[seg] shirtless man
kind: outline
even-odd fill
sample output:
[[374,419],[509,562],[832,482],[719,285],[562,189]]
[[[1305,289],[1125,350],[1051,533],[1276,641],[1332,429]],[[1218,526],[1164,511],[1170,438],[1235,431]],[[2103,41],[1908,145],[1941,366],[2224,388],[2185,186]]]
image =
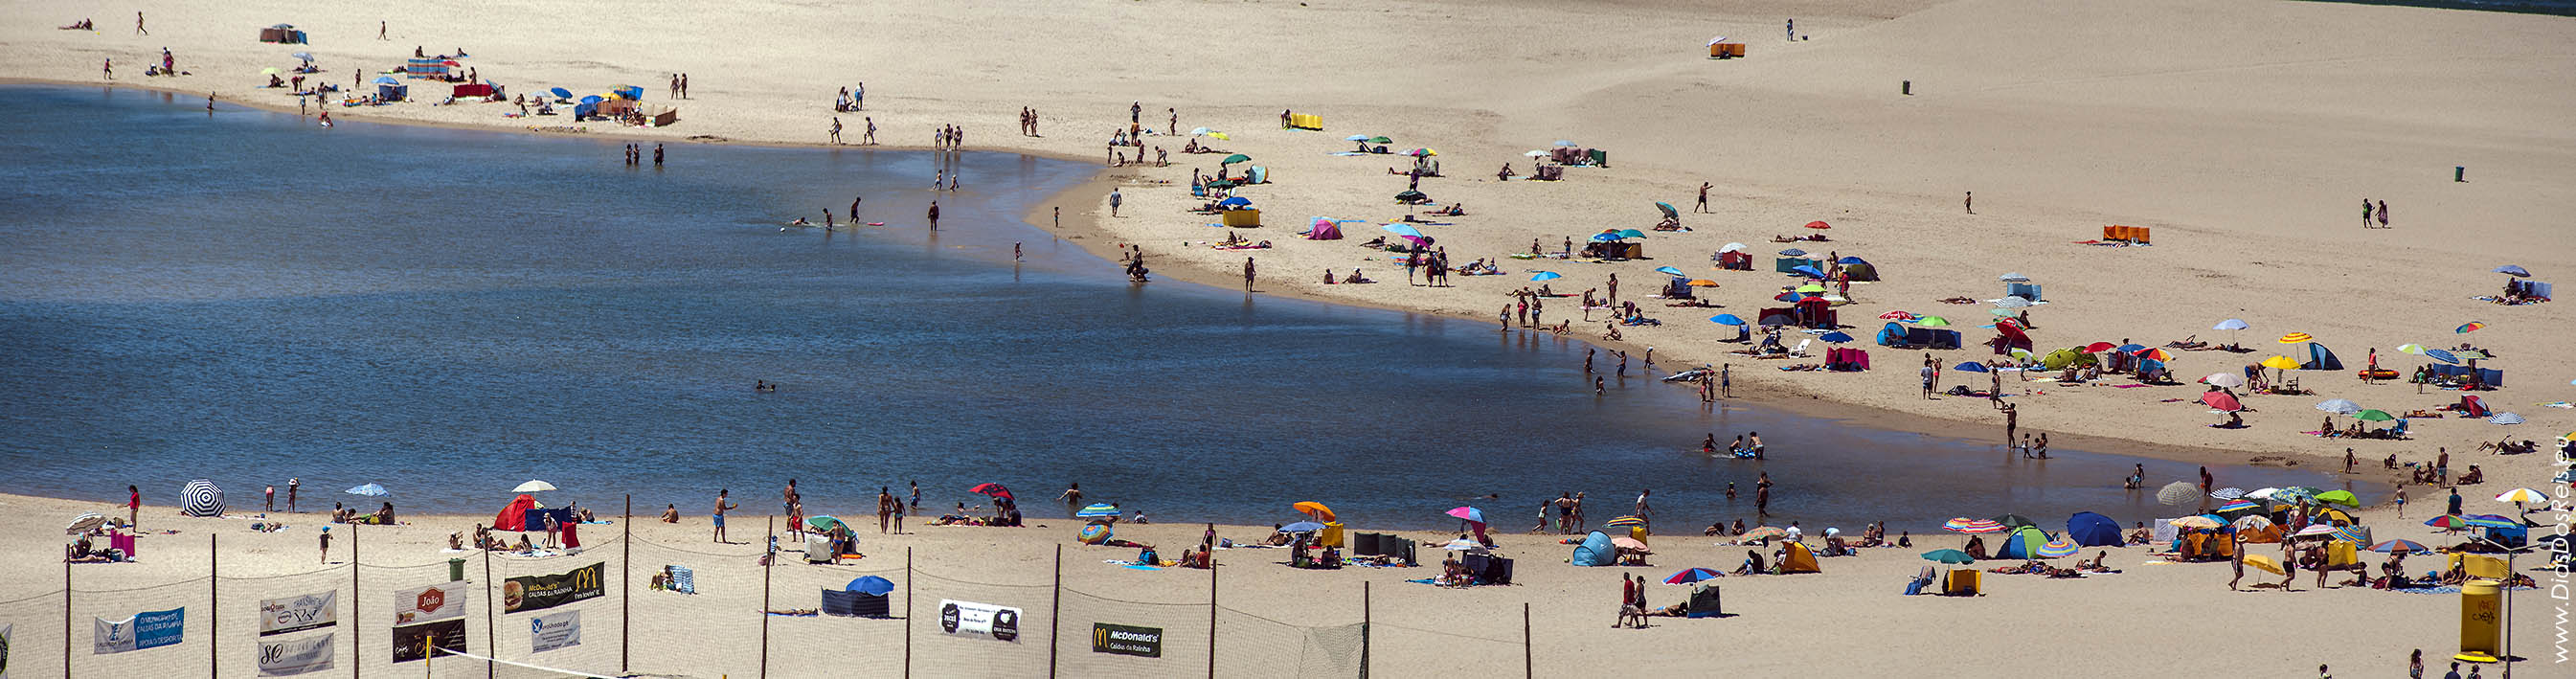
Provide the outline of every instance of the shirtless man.
[[720,543],[727,543],[725,520],[725,512],[739,506],[728,501],[729,489],[720,489],[719,496],[715,502],[712,512],[713,532],[714,541]]

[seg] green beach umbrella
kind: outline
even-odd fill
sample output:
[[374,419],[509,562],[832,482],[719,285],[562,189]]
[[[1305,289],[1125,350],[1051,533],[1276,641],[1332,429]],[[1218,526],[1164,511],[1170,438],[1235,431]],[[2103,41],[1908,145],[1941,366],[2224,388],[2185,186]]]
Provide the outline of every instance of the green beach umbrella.
[[2315,499],[2319,502],[2342,505],[2355,508],[2359,507],[2357,497],[2349,491],[2341,490],[2336,490],[2317,495]]
[[2397,418],[2383,410],[2373,409],[2366,409],[2352,414],[2358,420],[2379,422],[2392,421]]
[[1916,321],[1917,325],[1925,327],[1938,327],[1947,326],[1951,324],[1947,319],[1939,316],[1925,316]]
[[1793,292],[1806,293],[1819,293],[1826,292],[1826,288],[1817,284],[1808,284],[1796,288]]
[[1252,159],[1247,155],[1238,153],[1230,155],[1220,161],[1220,165],[1225,165],[1240,162],[1246,162]]
[[1631,229],[1620,230],[1618,234],[1624,238],[1643,238],[1647,235],[1639,230]]
[[1942,549],[1926,552],[1921,555],[1926,560],[1944,564],[1959,565],[1974,563],[1974,559],[1964,552],[1956,549]]
[[1382,144],[1392,143],[1392,140],[1386,136],[1381,135],[1377,136],[1373,136],[1366,140],[1371,143]]
[[845,528],[846,524],[833,516],[823,515],[810,517],[806,521],[806,530],[814,532],[828,532],[836,528]]

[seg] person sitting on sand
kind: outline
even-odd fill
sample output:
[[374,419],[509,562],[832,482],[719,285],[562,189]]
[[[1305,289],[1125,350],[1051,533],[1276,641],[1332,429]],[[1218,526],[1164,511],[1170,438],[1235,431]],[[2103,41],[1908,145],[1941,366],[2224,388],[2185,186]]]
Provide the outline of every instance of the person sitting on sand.
[[1746,559],[1731,574],[1740,575],[1747,575],[1760,574],[1768,572],[1764,558],[1757,550],[1747,550]]
[[1359,269],[1355,268],[1349,276],[1345,278],[1343,282],[1349,284],[1357,284],[1374,283],[1375,281],[1366,277]]
[[1291,543],[1292,536],[1282,530],[1282,526],[1275,523],[1273,532],[1260,543],[1266,546],[1285,546]]
[[1981,537],[1971,535],[1963,550],[1973,559],[1981,560],[1989,558],[1984,544]]
[[661,513],[660,518],[661,522],[668,524],[677,524],[679,517],[675,504],[666,504],[666,509]]
[[378,525],[392,525],[395,523],[394,519],[393,508],[390,502],[385,502],[379,510],[372,515],[370,523]]
[[2482,483],[2483,479],[2483,472],[2478,465],[2472,464],[2468,466],[2468,471],[2457,480],[2456,485],[2472,485]]
[[512,550],[519,552],[530,552],[534,551],[534,547],[528,535],[523,533],[518,541]]

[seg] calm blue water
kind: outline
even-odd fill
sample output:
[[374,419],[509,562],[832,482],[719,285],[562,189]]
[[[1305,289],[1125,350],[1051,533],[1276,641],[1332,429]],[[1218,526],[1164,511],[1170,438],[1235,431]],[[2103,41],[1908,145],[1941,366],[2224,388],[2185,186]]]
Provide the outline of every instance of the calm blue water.
[[[1009,155],[964,155],[965,192],[943,198],[943,232],[920,229],[935,159],[925,154],[675,146],[666,169],[623,167],[619,142],[351,124],[324,131],[293,116],[169,101],[161,94],[84,88],[0,87],[0,280],[0,490],[121,501],[128,482],[166,504],[188,478],[209,477],[254,509],[260,486],[299,476],[323,506],[357,483],[382,482],[405,511],[496,511],[519,481],[544,478],[590,506],[678,504],[699,511],[720,487],[762,511],[793,476],[817,513],[872,508],[875,489],[920,480],[926,505],[948,507],[986,480],[1017,488],[1033,518],[1059,515],[1050,499],[1068,483],[1165,520],[1275,521],[1297,500],[1325,501],[1360,526],[1433,527],[1447,508],[1473,501],[1503,529],[1525,529],[1542,497],[1586,490],[1616,516],[1646,487],[1667,525],[1751,516],[1754,474],[1767,470],[1779,486],[1773,512],[1817,526],[1885,519],[1920,530],[1955,515],[2061,516],[2086,508],[2131,521],[2156,513],[2116,485],[2135,459],[2062,450],[2047,464],[2025,464],[1991,446],[1741,408],[1704,415],[1689,391],[1631,377],[1597,398],[1580,372],[1581,345],[1496,331],[1491,325],[1274,299],[1166,282],[1131,287],[1106,263],[1017,220],[1053,190],[1088,177],[1090,166]],[[1706,432],[1761,431],[1775,452],[1768,462],[1714,461],[1686,452]],[[779,221],[845,209],[855,192],[883,229],[781,232]],[[2314,473],[2220,468],[2225,485],[2338,485]],[[2193,475],[2193,466],[2148,461],[2158,483]],[[783,384],[778,393],[753,393],[755,379]],[[1024,241],[1029,262],[1012,264],[1012,243]],[[1730,480],[1745,490],[1734,504],[1720,494]]]

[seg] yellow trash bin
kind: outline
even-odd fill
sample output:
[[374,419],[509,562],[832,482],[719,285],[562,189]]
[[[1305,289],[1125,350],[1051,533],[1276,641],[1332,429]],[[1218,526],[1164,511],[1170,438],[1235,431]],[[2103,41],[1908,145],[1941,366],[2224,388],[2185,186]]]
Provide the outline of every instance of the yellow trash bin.
[[2501,650],[2500,645],[2502,625],[2502,598],[2499,582],[2472,580],[2462,584],[2461,601],[2461,635],[2459,659],[2477,662],[2494,662]]

